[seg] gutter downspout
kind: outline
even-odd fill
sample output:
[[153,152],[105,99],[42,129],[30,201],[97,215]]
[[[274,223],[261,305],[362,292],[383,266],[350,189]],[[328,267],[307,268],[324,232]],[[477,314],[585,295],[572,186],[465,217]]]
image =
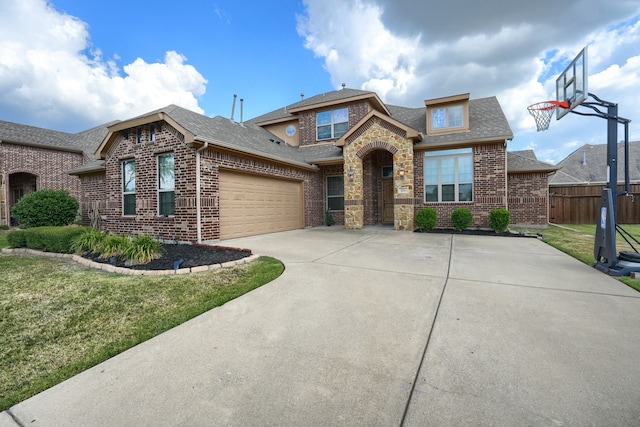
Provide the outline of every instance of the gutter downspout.
[[196,150],[196,209],[197,231],[197,243],[200,244],[202,243],[202,229],[201,210],[201,206],[200,195],[201,187],[200,156],[200,152],[208,148],[208,142],[204,142],[203,146]]

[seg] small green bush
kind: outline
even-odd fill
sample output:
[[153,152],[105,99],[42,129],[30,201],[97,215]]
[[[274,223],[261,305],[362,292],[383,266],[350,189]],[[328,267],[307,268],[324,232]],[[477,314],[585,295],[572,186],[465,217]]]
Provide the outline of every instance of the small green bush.
[[451,217],[451,221],[455,230],[461,231],[467,228],[472,224],[473,220],[473,215],[469,208],[456,208],[452,213]]
[[64,253],[73,253],[72,244],[76,237],[84,232],[85,227],[35,227],[23,230],[16,230],[8,233],[7,238],[9,245],[14,248],[21,247],[25,247],[49,252]]
[[7,239],[8,245],[12,248],[17,248],[26,247],[26,236],[24,230],[15,230],[7,233]]
[[0,225],[0,230],[5,230],[3,231],[9,230],[9,226],[7,224],[4,224]]
[[325,218],[324,220],[326,225],[329,226],[335,224],[335,219],[331,211],[331,209],[328,209],[325,214]]
[[163,253],[162,243],[150,236],[146,236],[138,236],[133,238],[129,245],[125,247],[122,253],[123,258],[138,264],[145,264],[154,259],[161,257]]
[[427,231],[433,230],[435,228],[437,220],[437,213],[435,209],[431,207],[427,207],[419,210],[416,215],[416,225],[420,228]]
[[28,228],[44,226],[62,226],[71,224],[76,218],[79,207],[78,201],[74,198],[65,190],[61,190],[44,189],[26,195],[19,200],[11,210],[11,214],[17,219],[20,225]]
[[101,245],[107,234],[99,230],[92,228],[86,228],[84,232],[76,237],[73,241],[71,246],[75,253],[80,253],[86,250],[90,249],[94,251]]
[[113,256],[117,257],[122,258],[126,248],[130,245],[131,241],[127,236],[120,236],[110,233],[109,232],[102,240],[99,244],[94,250],[101,254],[101,258],[107,259]]
[[510,223],[510,212],[506,209],[493,209],[490,213],[489,220],[490,218],[490,227],[498,233],[504,232],[508,227]]

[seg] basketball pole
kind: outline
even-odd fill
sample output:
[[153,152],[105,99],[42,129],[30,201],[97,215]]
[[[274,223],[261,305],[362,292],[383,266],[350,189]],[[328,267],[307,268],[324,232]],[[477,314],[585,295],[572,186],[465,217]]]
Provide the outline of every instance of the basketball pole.
[[[625,154],[625,191],[619,193],[617,188],[618,166],[618,125],[622,123],[625,127],[625,153],[628,153],[628,127],[630,120],[618,116],[618,104],[602,100],[590,92],[588,95],[597,101],[595,102],[584,102],[580,105],[592,109],[595,113],[585,113],[575,110],[571,113],[587,116],[595,116],[607,119],[607,170],[608,180],[606,188],[602,192],[599,220],[596,226],[596,233],[594,245],[594,257],[596,261],[594,267],[608,274],[618,276],[640,271],[640,263],[624,261],[619,261],[617,254],[616,241],[617,213],[617,196],[628,193],[629,187],[628,154]],[[606,113],[598,108],[607,108]]]

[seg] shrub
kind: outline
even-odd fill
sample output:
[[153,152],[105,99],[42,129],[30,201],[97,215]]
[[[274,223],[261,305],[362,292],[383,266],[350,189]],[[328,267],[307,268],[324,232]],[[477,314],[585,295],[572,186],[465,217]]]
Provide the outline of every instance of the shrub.
[[128,246],[130,245],[131,241],[127,236],[120,236],[110,233],[109,233],[101,240],[96,248],[94,248],[94,251],[100,253],[102,258],[107,259],[113,257],[111,256],[121,257],[125,251]]
[[459,208],[454,210],[451,216],[451,221],[455,230],[461,231],[467,228],[472,224],[473,220],[473,215],[471,211],[467,208]]
[[0,225],[0,230],[5,230],[3,231],[9,230],[9,226],[7,224],[4,224]]
[[428,208],[423,208],[418,211],[416,215],[416,225],[421,229],[429,231],[434,229],[437,221],[437,213],[435,209],[431,207],[426,207]]
[[77,200],[70,195],[66,190],[57,190],[45,189],[28,194],[21,198],[11,210],[11,214],[18,220],[21,225],[27,228],[45,226],[61,226],[71,224],[76,218],[79,207]]
[[490,218],[490,227],[498,233],[501,233],[505,231],[510,223],[510,212],[506,209],[495,209],[490,212],[489,220]]
[[71,246],[75,253],[80,253],[86,250],[90,249],[94,251],[100,246],[107,235],[99,230],[92,228],[88,228],[81,234],[76,237],[73,241]]
[[85,227],[35,227],[24,230],[16,230],[8,233],[7,238],[8,242],[11,247],[25,247],[44,251],[60,253],[69,253],[73,252],[72,245],[74,239],[85,231]]
[[163,253],[163,248],[162,243],[149,236],[137,236],[123,249],[122,256],[126,259],[138,264],[145,264],[154,259],[161,257]]
[[335,219],[332,214],[331,209],[328,209],[326,212],[324,221],[327,226],[331,226],[331,225],[335,224]]
[[26,247],[26,238],[25,231],[21,230],[15,230],[7,233],[7,241],[10,247],[17,248]]

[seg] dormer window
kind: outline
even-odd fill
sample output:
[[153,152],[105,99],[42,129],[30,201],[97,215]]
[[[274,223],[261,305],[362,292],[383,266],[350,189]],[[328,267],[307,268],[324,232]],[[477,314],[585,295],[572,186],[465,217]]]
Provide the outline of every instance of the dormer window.
[[317,140],[335,139],[340,137],[346,133],[348,129],[348,117],[349,119],[348,107],[336,109],[316,113],[317,135]]
[[425,101],[426,108],[427,112],[426,116],[427,124],[427,134],[431,135],[465,131],[469,130],[469,94],[464,94],[429,100]]
[[450,128],[454,128],[463,126],[463,105],[454,105],[447,107],[435,108],[431,110],[431,126],[433,130],[436,130]]

